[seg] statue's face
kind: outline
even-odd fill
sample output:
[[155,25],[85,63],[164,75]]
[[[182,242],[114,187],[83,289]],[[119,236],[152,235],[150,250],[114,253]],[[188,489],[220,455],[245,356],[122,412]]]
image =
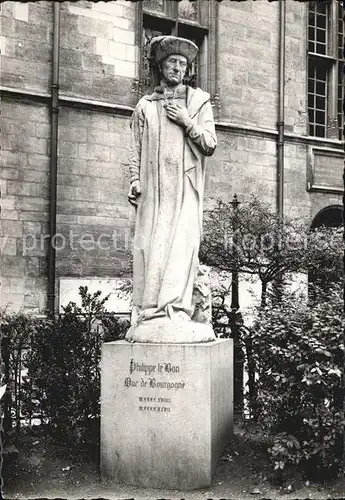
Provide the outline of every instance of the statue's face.
[[184,55],[175,54],[167,57],[163,62],[161,66],[162,80],[166,82],[170,86],[176,86],[182,82],[187,70],[187,59]]

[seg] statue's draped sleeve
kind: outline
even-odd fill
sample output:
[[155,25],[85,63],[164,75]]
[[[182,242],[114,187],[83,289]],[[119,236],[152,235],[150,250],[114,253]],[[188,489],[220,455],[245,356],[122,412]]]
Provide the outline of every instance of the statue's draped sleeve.
[[131,145],[130,150],[129,159],[130,183],[140,179],[140,168],[141,156],[142,140],[144,124],[144,116],[142,106],[140,102],[139,102],[134,111],[132,115],[131,124]]
[[186,128],[185,133],[193,142],[196,145],[203,155],[207,156],[211,156],[216,148],[217,143],[212,108],[209,100],[203,104],[198,113],[198,124],[191,118],[190,122]]

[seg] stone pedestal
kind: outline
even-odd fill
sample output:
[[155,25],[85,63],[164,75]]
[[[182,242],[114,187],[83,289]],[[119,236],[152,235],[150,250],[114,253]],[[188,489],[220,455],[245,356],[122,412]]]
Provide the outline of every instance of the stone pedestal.
[[150,488],[181,489],[191,489],[209,486],[219,455],[231,439],[233,416],[233,340],[219,339],[213,342],[198,344],[144,344],[119,341],[104,344],[102,352],[101,387],[101,476],[115,482]]

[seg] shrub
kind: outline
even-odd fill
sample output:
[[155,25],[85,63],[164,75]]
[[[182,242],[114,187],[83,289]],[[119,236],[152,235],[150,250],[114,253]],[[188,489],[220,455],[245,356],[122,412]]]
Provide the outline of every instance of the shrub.
[[289,464],[301,464],[309,478],[319,478],[334,474],[341,466],[344,416],[342,407],[344,394],[343,383],[343,357],[344,353],[342,312],[343,304],[341,289],[335,286],[318,304],[308,305],[299,300],[298,296],[291,295],[282,302],[264,310],[258,323],[251,333],[253,344],[253,350],[258,379],[256,386],[256,416],[263,429],[268,432],[272,439],[272,445],[268,450],[276,470],[282,469]]
[[2,311],[0,320],[1,336],[1,384],[7,384],[6,392],[3,399],[4,415],[4,431],[9,434],[14,420],[17,431],[21,426],[22,412],[24,405],[30,406],[31,394],[27,394],[21,387],[22,371],[25,366],[25,360],[26,354],[31,347],[31,338],[38,332],[43,332],[47,329],[51,329],[52,323],[48,320],[37,319],[33,316],[21,313],[16,313],[6,314],[6,311]]
[[214,207],[205,214],[203,234],[200,250],[200,259],[202,263],[221,271],[232,272],[236,271],[249,276],[255,276],[259,278],[261,285],[261,300],[263,307],[267,303],[269,286],[273,286],[279,301],[285,275],[292,272],[309,273],[317,285],[323,284],[326,288],[333,282],[339,280],[343,273],[343,259],[342,228],[336,228],[320,227],[310,232],[309,221],[302,219],[293,219],[284,215],[283,225],[273,207],[260,201],[257,197],[252,195],[249,199],[244,201],[234,210],[233,202],[226,202],[219,199],[214,201]]
[[[91,295],[86,287],[80,287],[81,307],[72,302],[67,305],[55,321],[48,319],[40,320],[24,315],[3,316],[2,325],[10,340],[10,350],[14,357],[11,366],[18,367],[19,360],[22,359],[22,368],[27,368],[27,373],[23,377],[20,393],[10,390],[16,397],[12,405],[17,416],[21,415],[29,418],[37,416],[47,423],[52,431],[69,440],[77,442],[84,437],[82,429],[86,430],[91,419],[98,419],[100,412],[100,368],[101,346],[104,341],[118,340],[124,337],[128,324],[118,319],[115,314],[105,311],[106,298],[100,299],[101,291]],[[6,378],[10,380],[11,390],[16,383],[10,372]]]

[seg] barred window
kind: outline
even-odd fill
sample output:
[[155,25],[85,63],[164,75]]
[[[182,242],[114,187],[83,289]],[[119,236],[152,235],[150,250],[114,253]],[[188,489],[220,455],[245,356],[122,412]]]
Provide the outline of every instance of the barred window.
[[336,0],[318,0],[309,2],[308,35],[308,101],[309,135],[319,137],[342,139],[342,131],[343,121],[342,104],[343,90],[342,80],[343,62],[344,24],[343,20],[344,12],[343,2]]
[[214,29],[210,29],[215,22],[216,0],[182,0],[178,1],[164,0],[145,0],[138,3],[139,14],[141,22],[141,52],[140,56],[141,62],[140,74],[141,92],[146,93],[152,85],[152,77],[147,57],[148,45],[151,39],[156,36],[169,34],[186,38],[194,42],[199,48],[198,56],[186,73],[185,83],[193,87],[201,86],[205,90],[213,94],[215,86],[215,75],[212,75],[210,70],[214,67],[213,61],[215,56],[213,49],[214,43]]
[[344,114],[343,110],[344,94],[344,70],[345,68],[344,63],[345,31],[344,27],[345,19],[344,21],[345,12],[344,3],[343,1],[339,7],[338,24],[338,60],[337,62],[338,66],[337,70],[338,78],[337,100],[338,98],[337,107],[338,121],[340,136],[338,137],[342,140],[344,137]]
[[327,69],[321,65],[310,65],[308,75],[308,97],[309,119],[309,135],[321,137],[326,137],[327,133],[326,127],[327,119],[327,112],[326,108],[327,98]]
[[323,2],[310,2],[309,9],[309,39],[308,48],[309,52],[327,55],[327,42],[329,19],[329,4],[328,0]]

